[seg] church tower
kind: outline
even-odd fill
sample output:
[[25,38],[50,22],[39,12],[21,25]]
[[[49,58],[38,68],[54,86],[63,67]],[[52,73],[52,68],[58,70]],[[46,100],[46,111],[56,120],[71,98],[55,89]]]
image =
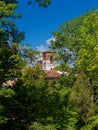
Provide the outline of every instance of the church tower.
[[56,65],[57,67],[57,64],[55,60],[54,53],[54,52],[50,50],[46,50],[48,51],[42,52],[42,54],[41,59],[37,62],[39,63],[41,68],[44,70],[52,70]]

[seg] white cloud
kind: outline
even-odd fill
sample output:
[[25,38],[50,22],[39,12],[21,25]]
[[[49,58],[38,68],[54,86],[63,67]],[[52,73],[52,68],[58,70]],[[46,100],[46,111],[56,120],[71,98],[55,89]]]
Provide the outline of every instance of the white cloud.
[[40,45],[36,47],[37,50],[41,52],[43,52],[49,49],[50,44],[51,45],[50,41],[52,40],[55,41],[55,39],[56,38],[52,37],[48,39],[47,39],[44,45]]
[[55,38],[53,37],[46,40],[46,45],[51,45],[50,41],[52,40],[55,41]]
[[41,52],[43,52],[47,50],[46,46],[42,45],[39,46],[35,48],[37,49],[37,50]]

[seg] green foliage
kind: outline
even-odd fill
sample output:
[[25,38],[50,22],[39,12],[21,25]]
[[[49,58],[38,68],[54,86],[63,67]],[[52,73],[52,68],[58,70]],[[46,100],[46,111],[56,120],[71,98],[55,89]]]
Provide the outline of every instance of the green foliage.
[[8,119],[6,117],[2,116],[0,116],[0,125],[5,124],[6,124],[6,123]]
[[13,13],[15,8],[17,7],[17,4],[9,3],[8,4],[4,1],[0,1],[0,18],[2,18],[12,16]]
[[[53,34],[56,39],[56,42],[52,41],[52,47],[58,51],[61,59],[64,60],[68,61],[71,60],[73,61],[74,58],[75,64],[76,65],[81,66],[82,64],[82,58],[84,61],[83,65],[84,64],[88,66],[87,61],[88,61],[87,58],[91,60],[92,56],[93,56],[93,50],[95,46],[96,48],[97,42],[97,29],[98,23],[97,25],[98,11],[96,10],[94,10],[90,12],[85,13],[87,14],[82,15],[78,18],[75,18],[67,22],[60,26],[60,27],[59,31],[53,33]],[[91,52],[92,52],[92,53],[88,53]],[[86,56],[85,55],[86,53]],[[86,61],[85,59],[86,58]]]
[[[16,75],[16,71],[12,71],[18,69],[22,67],[23,67],[23,60],[21,59],[21,55],[20,51],[21,53],[19,46],[19,42],[21,42],[24,38],[24,34],[23,32],[19,32],[16,27],[14,22],[9,19],[15,17],[16,14],[14,12],[16,11],[14,11],[17,7],[17,1],[15,0],[1,0],[0,3],[1,7],[0,5],[0,86],[1,88],[2,84],[8,80],[13,79],[11,78],[15,78],[17,77]],[[16,45],[17,43],[17,47]]]
[[[74,129],[76,121],[75,114],[76,116],[75,112],[72,111],[68,105],[69,97],[69,96],[71,92],[72,80],[70,83],[69,77],[65,76],[64,76],[55,83],[51,83],[51,86],[45,79],[45,75],[43,71],[37,66],[35,67],[27,67],[22,71],[22,75],[21,76],[18,80],[15,85],[12,89],[15,93],[16,94],[12,96],[13,98],[10,97],[10,102],[6,102],[9,107],[7,109],[8,116],[7,114],[8,119],[7,124],[3,126],[4,128],[10,124],[12,125],[8,128],[11,129],[36,129],[40,129],[47,130],[54,129],[54,130],[58,129],[62,130],[63,129],[72,128]],[[9,98],[5,99],[8,100],[8,99]],[[62,82],[63,84],[60,83]],[[14,121],[13,119],[14,116]]]
[[56,130],[56,128],[52,125],[43,126],[43,125],[37,122],[34,122],[29,128],[28,130]]
[[83,130],[87,130],[98,129],[98,115],[94,116],[93,116],[89,119],[89,123],[85,126],[82,128],[80,129]]
[[4,125],[6,125],[9,119],[8,114],[9,116],[9,108],[11,104],[12,106],[14,95],[15,97],[15,93],[11,88],[7,88],[3,87],[5,88],[1,88],[0,93],[0,129],[2,129]]
[[[97,45],[98,37],[98,10],[94,10],[86,12],[86,14],[82,15],[78,18],[75,18],[61,25],[59,30],[53,33],[56,40],[52,42],[52,47],[57,53],[56,58],[60,60],[61,64],[54,69],[63,71],[63,73],[58,79],[52,82],[47,81],[44,71],[39,68],[39,66],[32,66],[35,62],[38,52],[26,47],[21,48],[19,44],[24,38],[24,32],[19,32],[14,22],[9,19],[11,18],[15,18],[20,15],[14,13],[17,6],[17,0],[0,0],[0,129],[11,130],[74,130],[89,130],[98,129],[98,66],[98,49]],[[4,87],[3,83],[10,79],[14,79],[17,78],[17,80],[12,88],[8,87]],[[36,0],[40,7],[46,7],[50,4],[50,0]],[[69,63],[73,64],[73,67],[70,66]],[[32,0],[28,2],[31,4]],[[25,68],[24,65],[28,65]]]
[[6,118],[4,114],[5,110],[4,112],[5,109],[4,106],[0,104],[0,127],[2,124],[6,124],[8,119],[7,120],[7,116]]
[[[98,10],[95,10],[95,9],[91,11],[87,11],[85,14],[80,16],[80,17],[72,19],[73,20],[68,21],[62,25],[60,27],[58,31],[53,33],[54,37],[56,40],[55,41],[51,41],[52,43],[52,47],[57,53],[61,61],[65,63],[69,63],[70,60],[72,65],[73,63],[73,69],[75,72],[73,76],[74,76],[74,82],[72,82],[72,91],[69,100],[69,109],[71,109],[72,112],[76,112],[77,117],[76,120],[76,129],[82,129],[82,127],[86,129],[95,129],[96,125],[94,128],[89,125],[89,119],[94,116],[98,114],[98,110],[97,112],[98,106],[98,84],[97,80],[98,76],[98,60],[97,53],[98,47],[97,49],[98,39]],[[70,71],[71,74],[73,74],[73,71]],[[62,69],[64,70],[66,67],[66,66]],[[60,83],[64,84],[63,82]],[[72,105],[72,108],[70,108],[71,107]]]
[[71,103],[72,101],[75,107],[76,105],[76,107],[78,122],[76,122],[82,125],[83,123],[84,125],[88,123],[89,118],[94,115],[96,110],[96,106],[94,102],[93,94],[91,89],[89,80],[83,72],[82,74],[78,74],[77,78],[73,86],[73,87],[70,99],[71,101]]
[[[44,8],[48,7],[48,6],[51,2],[51,0],[36,0],[37,4],[38,2],[39,7],[44,7]],[[28,3],[29,5],[35,2],[35,1],[32,0],[28,0]]]
[[10,98],[15,95],[15,93],[12,89],[8,88],[4,88],[6,87],[2,88],[1,87],[0,94],[0,98],[1,96],[6,98]]
[[26,60],[27,66],[34,66],[36,62],[38,54],[39,54],[39,52],[27,47],[22,47],[21,49],[23,54],[24,55],[22,55],[25,60]]
[[[12,123],[15,117],[13,113],[10,113],[14,105],[14,109],[16,101],[14,99],[15,95],[15,91],[13,89],[6,86],[5,88],[4,83],[6,83],[7,80],[13,79],[17,77],[18,77],[18,69],[22,67],[19,66],[22,66],[23,62],[23,61],[21,58],[19,47],[19,41],[20,43],[22,39],[23,41],[24,36],[23,36],[24,34],[18,31],[16,27],[14,22],[9,19],[11,18],[15,18],[17,17],[15,13],[14,15],[15,10],[17,7],[17,1],[15,0],[0,0],[0,129],[11,129],[11,127],[9,128],[8,126],[12,124],[9,124],[10,119],[11,121],[12,119]],[[17,42],[17,47],[16,45]]]

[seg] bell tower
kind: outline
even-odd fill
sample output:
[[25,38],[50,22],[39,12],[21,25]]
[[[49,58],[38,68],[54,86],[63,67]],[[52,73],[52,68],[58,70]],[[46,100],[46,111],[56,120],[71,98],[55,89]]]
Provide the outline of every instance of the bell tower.
[[37,62],[40,63],[41,68],[44,70],[52,70],[56,65],[57,67],[57,64],[54,57],[54,52],[50,50],[46,50],[48,51],[42,52],[42,57],[40,61]]

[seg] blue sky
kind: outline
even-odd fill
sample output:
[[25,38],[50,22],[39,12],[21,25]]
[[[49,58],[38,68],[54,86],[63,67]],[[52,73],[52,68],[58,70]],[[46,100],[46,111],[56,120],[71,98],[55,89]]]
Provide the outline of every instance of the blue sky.
[[20,31],[24,31],[25,33],[25,38],[24,43],[30,43],[32,48],[34,49],[38,49],[43,51],[43,50],[47,48],[47,44],[49,44],[49,41],[52,37],[52,33],[60,28],[58,27],[66,21],[72,19],[72,18],[77,17],[86,12],[86,10],[90,10],[93,8],[94,8],[98,9],[98,0],[50,0],[52,1],[48,8],[39,8],[37,4],[33,5],[27,5],[27,0],[20,0],[18,10],[17,8],[17,12],[19,12],[22,14],[22,18],[16,20],[16,23]]

